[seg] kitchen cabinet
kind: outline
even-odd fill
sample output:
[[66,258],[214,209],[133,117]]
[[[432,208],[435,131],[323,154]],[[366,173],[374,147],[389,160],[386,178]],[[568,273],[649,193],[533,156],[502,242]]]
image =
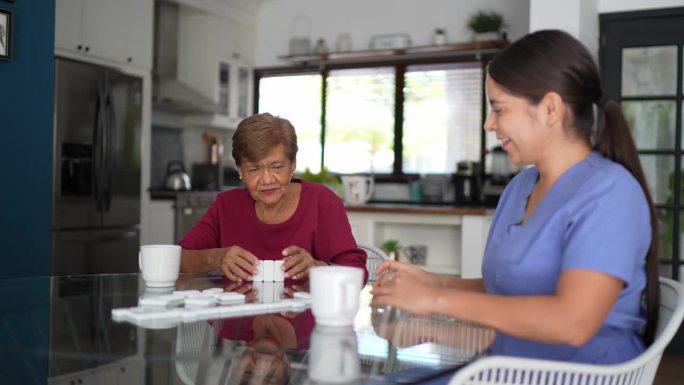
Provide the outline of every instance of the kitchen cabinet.
[[176,240],[174,235],[175,213],[174,200],[151,200],[149,206],[149,224],[145,243],[150,244],[175,244]]
[[250,65],[238,60],[219,60],[218,64],[217,79],[218,86],[217,91],[217,101],[220,108],[220,114],[229,119],[234,119],[238,121],[248,116],[251,110],[251,95],[252,73]]
[[153,25],[153,16],[154,0],[56,0],[56,9],[55,44],[57,48],[78,56],[92,57],[123,64],[128,64],[147,69],[152,69]]
[[476,214],[452,214],[438,213],[434,210],[422,213],[386,212],[365,211],[361,209],[347,212],[354,236],[358,244],[378,246],[388,239],[397,239],[402,246],[417,245],[427,245],[426,264],[418,266],[425,270],[437,273],[460,276],[464,278],[481,278],[481,265],[486,241],[493,213],[488,212]]
[[240,120],[251,114],[253,58],[253,27],[235,22],[216,15],[200,12],[186,8],[181,8],[179,20],[179,46],[178,73],[179,79],[219,105],[219,114],[229,127],[235,127]]

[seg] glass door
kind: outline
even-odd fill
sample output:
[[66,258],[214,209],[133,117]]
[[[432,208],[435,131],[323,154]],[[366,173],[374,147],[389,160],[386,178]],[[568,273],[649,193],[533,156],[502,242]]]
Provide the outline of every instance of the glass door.
[[683,143],[682,126],[682,107],[684,23],[684,8],[653,11],[606,14],[600,16],[601,33],[600,50],[601,68],[607,94],[613,99],[620,102],[636,144],[646,176],[659,216],[661,275],[680,279],[684,273],[684,224],[682,170]]

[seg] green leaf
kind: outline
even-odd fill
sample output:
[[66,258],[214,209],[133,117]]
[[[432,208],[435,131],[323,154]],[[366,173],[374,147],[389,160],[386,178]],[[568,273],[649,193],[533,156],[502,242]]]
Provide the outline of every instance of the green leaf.
[[401,247],[398,240],[390,239],[387,240],[381,244],[380,249],[381,249],[387,253],[400,251]]
[[468,21],[468,26],[472,31],[476,33],[489,32],[499,32],[503,26],[503,19],[502,15],[494,11],[479,11],[471,15]]

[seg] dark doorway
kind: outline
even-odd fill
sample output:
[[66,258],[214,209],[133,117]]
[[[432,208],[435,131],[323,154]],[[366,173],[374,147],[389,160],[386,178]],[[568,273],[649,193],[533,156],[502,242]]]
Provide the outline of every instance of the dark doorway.
[[606,92],[611,98],[620,102],[639,150],[641,161],[658,211],[661,238],[660,275],[677,279],[684,273],[683,253],[684,241],[684,225],[682,187],[682,157],[683,153],[682,116],[683,55],[682,46],[684,42],[684,7],[658,10],[605,14],[600,15],[600,64]]

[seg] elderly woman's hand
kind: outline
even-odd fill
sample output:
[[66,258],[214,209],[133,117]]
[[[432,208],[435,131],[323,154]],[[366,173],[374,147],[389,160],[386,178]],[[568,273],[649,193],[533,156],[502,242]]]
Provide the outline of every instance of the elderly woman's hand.
[[310,255],[308,251],[298,246],[289,246],[283,250],[283,269],[285,274],[285,278],[300,279],[308,278],[309,270],[310,268],[316,265],[314,258]]
[[259,259],[250,252],[238,246],[232,246],[227,248],[221,249],[222,253],[216,258],[213,263],[218,270],[222,271],[225,276],[230,280],[235,281],[250,280],[256,271]]

